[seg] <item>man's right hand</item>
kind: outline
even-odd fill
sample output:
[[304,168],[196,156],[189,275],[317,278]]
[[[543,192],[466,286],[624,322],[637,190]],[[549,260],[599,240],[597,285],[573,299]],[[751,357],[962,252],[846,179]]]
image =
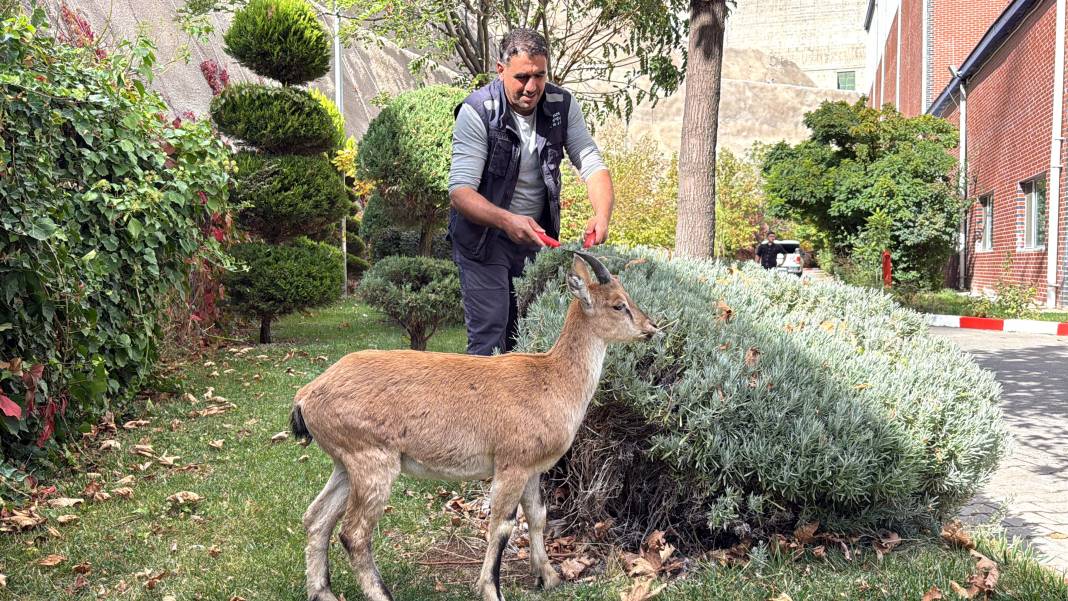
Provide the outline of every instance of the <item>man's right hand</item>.
[[546,246],[537,234],[546,232],[533,218],[514,214],[509,214],[503,221],[500,227],[513,242],[520,245],[531,246]]

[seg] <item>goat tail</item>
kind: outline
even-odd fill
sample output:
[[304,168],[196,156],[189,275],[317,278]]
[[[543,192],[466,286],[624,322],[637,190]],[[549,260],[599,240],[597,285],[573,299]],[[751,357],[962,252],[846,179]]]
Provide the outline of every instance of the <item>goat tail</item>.
[[293,407],[290,418],[291,431],[295,439],[303,441],[306,445],[311,442],[313,438],[305,423],[302,413],[301,405],[298,401]]

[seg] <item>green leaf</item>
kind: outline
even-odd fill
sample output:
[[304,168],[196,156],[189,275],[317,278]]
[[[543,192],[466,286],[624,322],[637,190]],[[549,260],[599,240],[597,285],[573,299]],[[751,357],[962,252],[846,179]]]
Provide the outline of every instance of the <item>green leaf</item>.
[[133,238],[138,238],[144,229],[143,225],[137,218],[131,217],[128,223],[127,228]]

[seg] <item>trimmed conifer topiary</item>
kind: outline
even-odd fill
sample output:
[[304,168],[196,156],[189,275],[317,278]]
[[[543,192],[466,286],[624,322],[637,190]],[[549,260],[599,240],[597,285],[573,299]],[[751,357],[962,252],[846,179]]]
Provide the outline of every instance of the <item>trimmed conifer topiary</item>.
[[[998,406],[1000,389],[992,375],[946,341],[930,336],[920,314],[901,308],[882,292],[829,283],[810,283],[764,271],[750,264],[739,270],[709,261],[673,259],[645,250],[597,249],[639,306],[665,328],[663,337],[651,343],[609,348],[601,384],[569,456],[550,472],[546,486],[569,493],[555,508],[573,529],[612,519],[619,542],[639,544],[646,532],[671,526],[685,546],[697,547],[720,535],[742,536],[792,530],[795,526],[819,521],[821,531],[854,532],[884,527],[906,532],[928,527],[952,514],[980,488],[1005,452],[1006,432]],[[562,283],[569,253],[542,252],[517,286],[521,314],[519,351],[546,351],[556,340],[569,302]]]
[[328,72],[331,53],[329,37],[312,8],[305,0],[250,0],[244,8],[236,12],[232,23],[225,35],[226,51],[243,65],[261,76],[276,80],[287,86],[305,83],[323,76]]
[[360,143],[357,158],[357,179],[377,182],[375,194],[383,202],[378,208],[392,225],[419,230],[419,253],[427,257],[432,254],[434,234],[444,226],[448,211],[448,178],[455,107],[467,96],[467,91],[450,86],[432,85],[398,95],[373,119]]
[[348,195],[336,170],[325,155],[264,155],[243,151],[237,155],[238,174],[235,191],[236,204],[245,206],[238,215],[238,224],[243,229],[256,232],[268,242],[276,243],[302,235],[313,235],[327,230],[348,213],[351,207]]
[[213,119],[221,132],[268,153],[311,154],[333,150],[343,141],[330,114],[324,106],[305,90],[295,88],[244,84],[230,85],[220,94],[212,99],[210,110]]
[[408,333],[411,350],[425,350],[427,342],[440,326],[459,322],[463,319],[458,270],[451,260],[436,259],[425,257],[404,257],[392,256],[378,262],[365,274],[359,288],[359,294],[369,304],[379,309]]
[[271,323],[275,318],[303,308],[323,305],[337,298],[339,291],[339,278],[342,268],[342,257],[339,249],[303,238],[299,238],[290,243],[282,245],[253,242],[236,245],[231,250],[231,255],[249,269],[227,274],[224,278],[231,306],[242,313],[261,319],[260,343],[271,343]]

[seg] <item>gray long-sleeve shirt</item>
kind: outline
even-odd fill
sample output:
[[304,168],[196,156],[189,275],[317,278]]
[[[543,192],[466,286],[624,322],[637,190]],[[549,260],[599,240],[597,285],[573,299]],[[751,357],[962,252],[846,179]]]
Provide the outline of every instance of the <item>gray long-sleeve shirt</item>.
[[[449,191],[464,187],[478,190],[488,153],[488,135],[485,126],[475,109],[464,104],[458,113],[454,129],[452,147],[452,159],[449,178]],[[536,112],[526,117],[514,113],[521,138],[520,168],[516,187],[509,210],[514,213],[538,219],[544,210],[546,190],[537,154],[535,120]],[[566,152],[571,162],[580,173],[583,180],[587,180],[595,172],[606,168],[598,148],[588,130],[579,104],[573,100],[569,107]]]

